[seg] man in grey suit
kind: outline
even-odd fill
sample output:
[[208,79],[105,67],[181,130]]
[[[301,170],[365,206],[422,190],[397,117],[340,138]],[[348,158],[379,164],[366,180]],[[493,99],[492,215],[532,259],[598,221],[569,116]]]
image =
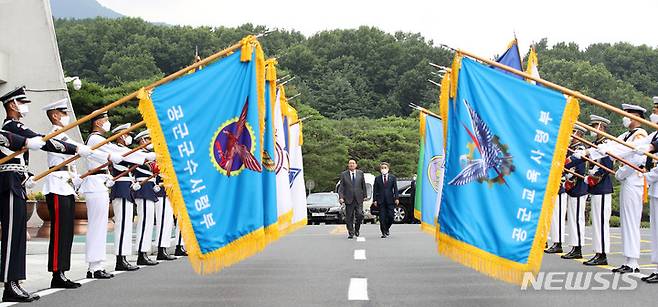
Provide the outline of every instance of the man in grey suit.
[[349,234],[348,239],[352,239],[354,235],[359,236],[360,225],[363,219],[363,200],[367,197],[366,186],[363,172],[357,169],[357,164],[355,160],[351,159],[348,163],[348,169],[341,174],[338,192],[341,204],[345,204],[346,218],[346,226]]

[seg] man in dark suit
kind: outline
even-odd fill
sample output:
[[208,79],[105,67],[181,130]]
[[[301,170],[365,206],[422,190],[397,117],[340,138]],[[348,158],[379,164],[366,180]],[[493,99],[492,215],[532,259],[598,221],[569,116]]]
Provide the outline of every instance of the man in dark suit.
[[379,208],[380,229],[382,234],[380,238],[387,238],[390,234],[390,228],[393,222],[394,208],[399,202],[398,195],[398,191],[396,177],[389,173],[390,165],[384,161],[380,166],[381,175],[375,178],[373,190],[373,204]]
[[345,204],[346,218],[346,226],[349,234],[348,239],[352,239],[354,235],[359,236],[360,225],[363,219],[363,200],[367,197],[366,186],[363,172],[357,169],[357,164],[355,160],[351,159],[348,163],[348,169],[341,174],[338,192],[340,203]]

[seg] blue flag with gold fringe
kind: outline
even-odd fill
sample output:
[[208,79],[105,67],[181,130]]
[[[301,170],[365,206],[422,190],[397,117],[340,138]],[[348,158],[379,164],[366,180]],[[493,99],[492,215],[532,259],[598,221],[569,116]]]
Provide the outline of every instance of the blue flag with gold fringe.
[[[506,50],[501,56],[497,58],[496,62],[500,63],[513,68],[520,71],[523,71],[522,60],[520,55],[520,51],[518,47],[518,42],[516,38],[510,42]],[[514,73],[512,73],[499,68],[493,68],[498,70],[515,78],[522,79],[524,78]]]
[[423,231],[433,234],[435,233],[435,223],[437,215],[437,197],[440,197],[443,185],[444,153],[443,129],[441,119],[421,112],[420,117],[420,152],[416,183],[415,198],[414,217],[421,222],[420,226]]
[[498,71],[458,54],[454,61],[450,79],[450,86],[443,90],[450,91],[450,97],[441,108],[447,123],[447,139],[445,176],[437,228],[438,251],[454,260],[486,274],[513,283],[521,283],[524,272],[538,272],[554,203],[558,190],[571,130],[579,112],[577,100],[547,88],[538,87]]
[[265,204],[268,198],[269,185],[265,177],[268,173],[268,142],[263,142],[266,136],[265,119],[267,106],[265,99],[265,68],[263,51],[257,40],[252,36],[242,39],[242,47],[232,54],[209,65],[200,70],[154,88],[150,93],[141,90],[139,109],[150,131],[167,192],[181,225],[190,260],[195,270],[200,273],[214,272],[239,261],[263,249],[268,240],[269,226]]

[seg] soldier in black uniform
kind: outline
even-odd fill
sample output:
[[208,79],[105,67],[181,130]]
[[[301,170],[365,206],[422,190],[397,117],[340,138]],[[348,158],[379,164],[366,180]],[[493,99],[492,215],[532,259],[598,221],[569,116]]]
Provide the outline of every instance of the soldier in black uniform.
[[[34,184],[28,172],[29,158],[29,152],[25,152],[0,165],[0,200],[2,228],[2,251],[0,270],[5,285],[3,295],[3,302],[29,302],[39,299],[38,295],[30,294],[20,287],[19,280],[25,280],[26,252],[26,187],[30,188]],[[67,154],[78,154],[87,156],[92,153],[87,146],[80,147],[55,139],[44,142],[41,135],[29,129],[20,122],[21,118],[26,116],[29,110],[27,103],[31,102],[25,93],[25,88],[21,87],[5,95],[0,98],[7,114],[2,129],[22,137],[22,139],[12,135],[1,134],[8,140],[1,140],[4,146],[0,148],[0,158],[7,156],[24,145],[33,150],[40,149],[46,151]]]

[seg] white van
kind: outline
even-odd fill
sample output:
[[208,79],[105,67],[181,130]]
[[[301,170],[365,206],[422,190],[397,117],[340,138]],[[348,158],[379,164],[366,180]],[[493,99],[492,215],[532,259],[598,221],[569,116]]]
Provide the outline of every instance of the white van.
[[[373,201],[373,188],[375,177],[372,173],[364,173],[364,178],[366,185],[366,190],[367,196],[363,203],[363,207],[364,217],[363,223],[369,222],[375,224],[378,220],[378,216],[373,215],[370,211],[371,206]],[[338,189],[341,182],[336,182],[335,192],[338,193]],[[344,217],[344,205],[342,208],[343,212]]]

